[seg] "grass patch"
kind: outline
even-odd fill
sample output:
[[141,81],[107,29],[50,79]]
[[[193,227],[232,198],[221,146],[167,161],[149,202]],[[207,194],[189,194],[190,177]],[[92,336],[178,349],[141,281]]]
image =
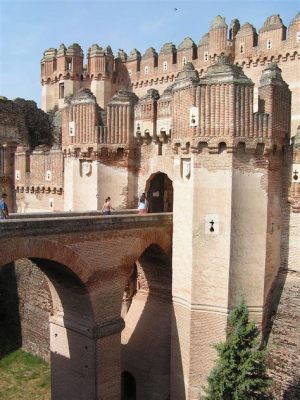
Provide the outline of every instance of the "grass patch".
[[9,354],[0,360],[0,399],[11,400],[51,400],[50,387],[50,365],[39,358],[23,351],[20,349]]

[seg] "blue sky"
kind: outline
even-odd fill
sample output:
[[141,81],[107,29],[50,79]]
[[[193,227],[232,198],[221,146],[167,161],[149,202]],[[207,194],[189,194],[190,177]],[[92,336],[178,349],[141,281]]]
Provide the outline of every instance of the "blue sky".
[[157,0],[141,0],[137,1],[117,0],[106,1],[102,0],[0,0],[0,94],[11,99],[18,97],[35,100],[39,106],[41,102],[40,63],[44,50],[50,47],[58,47],[62,42],[67,46],[77,41],[86,53],[91,44],[96,43],[103,47],[110,45],[115,54],[120,47],[128,53],[135,47],[143,53],[148,47],[153,46],[158,52],[165,42],[173,42],[177,47],[185,37],[190,36],[197,44],[204,33],[208,31],[210,23],[217,14],[225,16],[228,25],[232,18],[238,18],[242,24],[248,21],[258,29],[262,26],[267,17],[273,14],[280,14],[286,27],[299,10],[300,1],[296,0],[199,0],[195,1]]

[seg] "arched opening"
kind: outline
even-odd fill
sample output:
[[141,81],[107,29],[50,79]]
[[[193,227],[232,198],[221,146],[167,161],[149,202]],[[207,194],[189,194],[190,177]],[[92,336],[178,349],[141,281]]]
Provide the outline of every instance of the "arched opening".
[[133,267],[129,282],[126,286],[127,293],[124,297],[127,303],[127,310],[123,310],[123,317],[125,321],[125,327],[122,333],[122,371],[129,371],[134,376],[136,384],[136,397],[131,397],[140,400],[149,400],[156,398],[167,400],[170,394],[170,373],[171,339],[172,299],[172,276],[171,259],[158,245],[152,244],[143,253]]
[[173,212],[173,186],[172,182],[169,178],[165,173],[158,172],[150,177],[146,185],[146,189],[147,197],[149,205],[149,213],[169,212]]
[[91,326],[94,318],[88,292],[78,277],[71,269],[64,265],[47,259],[35,258],[22,258],[0,267],[0,301],[1,333],[0,337],[1,355],[7,354],[20,348],[28,352],[38,356],[50,363],[51,373],[51,399],[58,399],[63,398],[67,400],[72,398],[85,399],[94,398],[95,387],[86,375],[87,369],[93,376],[94,364],[94,340],[83,332]]
[[132,374],[127,371],[124,371],[122,374],[122,400],[136,400],[136,384],[135,379]]

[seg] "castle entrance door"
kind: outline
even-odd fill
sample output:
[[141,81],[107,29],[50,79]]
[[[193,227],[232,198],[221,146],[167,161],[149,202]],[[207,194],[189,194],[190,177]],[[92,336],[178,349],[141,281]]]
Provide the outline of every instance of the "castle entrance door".
[[172,182],[166,174],[160,172],[149,178],[146,187],[147,197],[149,204],[149,213],[169,212],[173,212],[173,186]]

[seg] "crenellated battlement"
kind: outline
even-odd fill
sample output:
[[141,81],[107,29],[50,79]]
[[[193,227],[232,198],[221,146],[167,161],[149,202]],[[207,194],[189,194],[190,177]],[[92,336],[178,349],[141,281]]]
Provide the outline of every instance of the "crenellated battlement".
[[[187,62],[191,62],[202,77],[209,66],[215,63],[218,55],[224,54],[230,57],[237,64],[246,68],[261,67],[272,61],[280,63],[295,61],[300,59],[299,51],[300,45],[300,13],[298,13],[286,29],[279,15],[273,15],[267,18],[263,26],[258,33],[252,25],[247,22],[241,26],[237,19],[232,20],[229,29],[224,17],[218,15],[213,21],[208,32],[204,34],[197,46],[191,38],[186,38],[179,44],[178,48],[172,43],[165,43],[158,52],[152,47],[148,48],[142,56],[138,49],[134,49],[128,54],[121,49],[115,57],[110,46],[103,48],[97,44],[93,44],[87,51],[87,65],[83,65],[83,53],[81,47],[76,43],[66,48],[63,44],[57,49],[51,48],[45,51],[41,63],[41,72],[43,91],[43,108],[48,110],[56,106],[63,107],[63,98],[75,92],[82,87],[89,87],[95,95],[98,102],[102,107],[106,107],[110,97],[118,90],[127,90],[131,88],[138,96],[143,96],[149,88],[155,87],[161,94],[167,86],[171,84]],[[108,95],[101,98],[100,91],[106,91]]]

